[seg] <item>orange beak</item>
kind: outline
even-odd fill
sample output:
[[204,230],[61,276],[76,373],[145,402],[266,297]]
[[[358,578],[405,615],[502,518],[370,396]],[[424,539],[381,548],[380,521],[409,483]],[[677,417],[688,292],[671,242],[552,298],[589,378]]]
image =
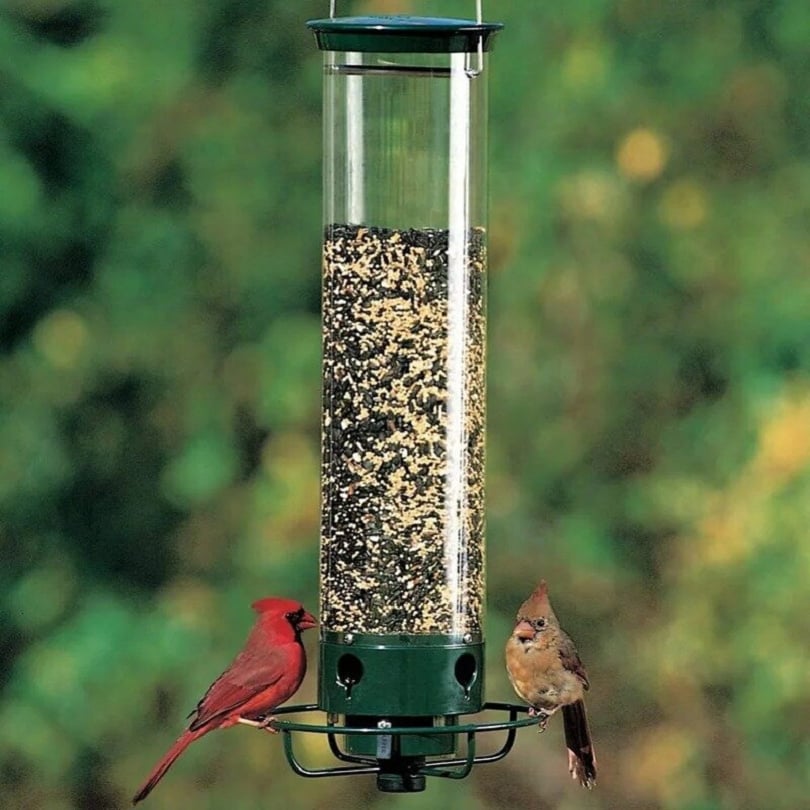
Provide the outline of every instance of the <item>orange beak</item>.
[[313,628],[317,626],[317,620],[310,613],[305,611],[300,619],[296,623],[297,628],[302,631],[308,629]]
[[535,631],[531,624],[527,621],[524,620],[517,623],[513,631],[513,635],[520,640],[528,640],[534,638],[535,634]]

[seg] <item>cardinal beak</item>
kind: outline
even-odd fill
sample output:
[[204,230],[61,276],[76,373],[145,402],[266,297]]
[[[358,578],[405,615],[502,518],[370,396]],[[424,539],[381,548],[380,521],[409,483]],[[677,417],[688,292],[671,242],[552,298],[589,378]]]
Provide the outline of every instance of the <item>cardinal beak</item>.
[[527,621],[521,620],[515,627],[513,631],[513,636],[522,641],[533,639],[535,635],[535,631],[531,624]]
[[296,625],[298,629],[302,631],[308,629],[313,628],[317,626],[317,620],[308,612],[304,611],[303,615],[297,620]]

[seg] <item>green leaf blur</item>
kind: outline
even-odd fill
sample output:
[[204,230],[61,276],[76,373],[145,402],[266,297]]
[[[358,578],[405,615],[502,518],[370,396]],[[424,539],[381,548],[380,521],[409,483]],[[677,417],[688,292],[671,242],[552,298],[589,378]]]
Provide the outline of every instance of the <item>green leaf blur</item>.
[[[590,795],[569,782],[559,721],[543,736],[524,730],[511,757],[460,782],[430,781],[426,794],[408,797],[378,795],[371,779],[301,780],[285,767],[279,739],[244,728],[215,733],[192,746],[149,799],[150,807],[249,808],[660,808],[664,810],[797,810],[810,792],[808,586],[810,575],[810,69],[807,57],[810,6],[806,1],[488,0],[484,15],[507,24],[492,53],[490,88],[490,197],[487,698],[512,699],[500,652],[516,608],[541,575],[548,580],[558,615],[577,642],[592,682],[589,706],[600,766],[599,785]],[[317,609],[320,298],[321,58],[303,21],[328,14],[328,0],[180,0],[160,3],[105,0],[6,0],[0,7],[0,800],[3,807],[49,810],[120,808],[182,728],[185,715],[243,643],[255,597],[283,593]],[[472,16],[474,0],[345,0],[339,13],[412,13]],[[321,739],[301,740],[303,758],[321,766],[331,761]],[[298,698],[313,700],[317,640],[309,633],[310,672]]]

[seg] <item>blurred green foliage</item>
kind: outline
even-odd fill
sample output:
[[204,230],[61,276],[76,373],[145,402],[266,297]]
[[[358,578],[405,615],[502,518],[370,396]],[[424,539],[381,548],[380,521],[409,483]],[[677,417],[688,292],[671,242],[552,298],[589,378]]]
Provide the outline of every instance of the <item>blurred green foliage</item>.
[[[507,23],[491,59],[488,698],[510,698],[499,651],[517,604],[542,574],[588,666],[593,686],[589,704],[601,768],[598,788],[589,795],[569,784],[558,723],[542,737],[524,731],[512,756],[460,783],[432,783],[422,797],[379,796],[369,779],[302,781],[283,766],[278,741],[242,728],[195,744],[149,800],[154,807],[367,807],[760,809],[802,807],[810,790],[807,596],[810,568],[810,104],[807,47],[810,7],[804,0],[572,0],[562,3],[485,2],[487,16]],[[55,810],[120,807],[182,726],[182,717],[243,642],[252,598],[277,592],[317,604],[321,60],[303,21],[327,14],[327,1],[235,0],[6,0],[0,10],[0,783],[3,807]],[[338,10],[471,15],[473,2],[357,1]],[[314,762],[328,761],[320,740],[302,742]],[[311,675],[300,698],[314,697]]]

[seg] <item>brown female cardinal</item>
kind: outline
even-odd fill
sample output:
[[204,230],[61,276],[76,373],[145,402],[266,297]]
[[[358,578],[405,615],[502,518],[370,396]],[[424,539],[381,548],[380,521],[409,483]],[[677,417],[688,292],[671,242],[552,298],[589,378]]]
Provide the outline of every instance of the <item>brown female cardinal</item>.
[[252,606],[259,616],[242,650],[227,669],[211,685],[192,713],[194,717],[189,726],[158,763],[133,798],[134,805],[146,797],[188,745],[214,729],[225,728],[241,723],[270,730],[271,712],[295,693],[304,677],[306,666],[306,659],[300,636],[302,631],[316,626],[316,620],[297,601],[281,598],[266,598],[254,602]]
[[509,676],[516,693],[530,706],[530,714],[541,715],[541,731],[553,713],[562,708],[565,738],[569,757],[569,770],[573,778],[585,787],[592,788],[596,781],[596,760],[589,730],[583,697],[589,683],[585,670],[572,640],[561,627],[549,601],[546,582],[542,581],[519,609],[516,624],[506,646],[506,663]]

